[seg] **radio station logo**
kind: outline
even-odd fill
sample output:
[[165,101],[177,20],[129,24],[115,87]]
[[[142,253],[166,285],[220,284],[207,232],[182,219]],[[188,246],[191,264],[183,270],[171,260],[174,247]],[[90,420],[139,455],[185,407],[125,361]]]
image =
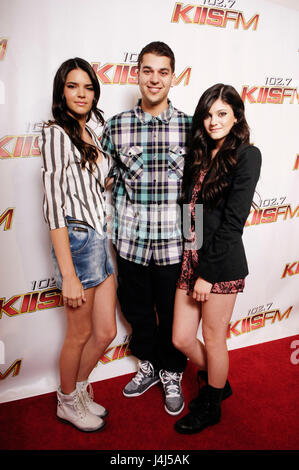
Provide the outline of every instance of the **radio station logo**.
[[11,373],[13,377],[19,375],[22,363],[22,359],[16,359],[5,371],[1,372],[0,370],[0,381],[1,381],[7,378]]
[[291,306],[283,313],[281,313],[280,309],[274,309],[262,312],[252,315],[246,317],[229,323],[227,334],[227,339],[230,339],[235,336],[239,336],[245,333],[249,333],[256,330],[281,321],[283,320],[286,321],[289,317],[292,310],[293,306]]
[[0,61],[3,60],[4,60],[7,48],[8,40],[7,38],[0,38]]
[[[138,66],[124,63],[108,63],[102,64],[102,66],[100,62],[92,62],[91,64],[100,82],[104,85],[125,85],[130,84],[134,85],[138,84],[137,73]],[[186,86],[189,84],[191,73],[191,67],[187,67],[177,76],[175,76],[175,81],[174,85],[176,86],[182,83]]]
[[260,103],[261,104],[282,104],[286,103],[293,104],[299,104],[299,95],[297,89],[291,86],[292,78],[267,77],[264,85],[261,86],[257,85],[252,86],[244,85],[240,94],[243,101],[252,104]]
[[0,298],[0,320],[4,314],[10,317],[15,317],[22,314],[31,313],[42,310],[52,308],[59,307],[63,307],[63,301],[61,291],[56,288],[49,289],[43,290],[14,295],[8,299],[4,297]]
[[258,192],[255,193],[251,209],[245,225],[245,227],[260,225],[261,224],[277,222],[279,220],[283,220],[292,219],[295,217],[299,217],[299,204],[295,207],[290,204],[285,203],[287,197],[277,197],[265,199],[262,199]]
[[38,144],[38,136],[35,134],[30,135],[27,134],[23,135],[17,135],[5,136],[0,139],[0,159],[20,158],[27,157],[31,157],[40,156],[40,150]]
[[128,341],[119,345],[111,347],[108,347],[107,349],[101,357],[98,362],[98,364],[106,365],[116,360],[118,360],[122,359],[131,355],[131,350],[130,352],[129,346],[130,342]]
[[[126,336],[125,341],[120,344],[112,347],[108,347],[99,360],[96,366],[101,365],[106,365],[110,363],[127,357],[131,355],[131,350],[130,352],[129,345],[130,343]],[[19,375],[23,359],[17,359],[4,371],[0,371],[0,381],[5,380],[9,376],[15,377],[15,376]],[[1,364],[5,363],[3,362],[0,361],[0,365]]]
[[287,263],[286,266],[285,266],[281,277],[282,279],[286,277],[286,276],[290,276],[291,277],[296,274],[299,274],[299,261],[296,261],[292,263]]
[[0,215],[0,227],[3,223],[3,230],[6,231],[11,229],[13,216],[14,214],[14,208],[8,208],[1,214]]
[[[251,17],[246,19],[243,12],[232,9],[236,2],[228,0],[221,5],[225,3],[224,8],[215,8],[212,6],[204,6],[195,4],[184,4],[178,1],[175,5],[171,19],[171,23],[178,23],[181,21],[187,24],[194,24],[225,28],[230,24],[234,24],[234,29],[255,30],[257,29],[259,20],[259,14],[256,14]],[[205,5],[210,5],[210,0],[205,0],[201,3]],[[213,4],[215,7],[215,0]]]

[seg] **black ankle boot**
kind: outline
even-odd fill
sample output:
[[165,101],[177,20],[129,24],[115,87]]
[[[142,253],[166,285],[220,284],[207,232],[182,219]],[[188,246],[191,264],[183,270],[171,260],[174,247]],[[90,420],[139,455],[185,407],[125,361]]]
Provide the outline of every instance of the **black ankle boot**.
[[221,418],[221,406],[223,391],[223,389],[218,389],[206,384],[200,391],[198,399],[199,399],[199,403],[197,409],[191,412],[176,422],[174,427],[177,432],[185,434],[191,434],[200,432],[207,427],[218,423]]
[[[232,395],[232,389],[230,384],[228,380],[227,380],[225,385],[223,389],[222,400],[226,399]],[[206,371],[199,370],[197,374],[197,379],[199,387],[199,393],[200,391],[200,381],[202,380],[208,383],[208,375]],[[198,396],[191,400],[189,404],[189,407],[190,411],[195,411],[200,403],[199,394]]]

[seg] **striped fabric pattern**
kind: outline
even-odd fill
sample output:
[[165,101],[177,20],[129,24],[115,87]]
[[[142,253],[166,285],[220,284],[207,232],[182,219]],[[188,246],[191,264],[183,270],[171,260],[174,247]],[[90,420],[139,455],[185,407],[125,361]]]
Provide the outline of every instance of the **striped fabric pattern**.
[[[44,190],[43,210],[45,219],[51,230],[66,227],[66,215],[89,224],[102,236],[105,222],[105,204],[104,181],[110,165],[97,165],[93,171],[88,164],[82,170],[80,153],[64,130],[59,125],[52,125],[43,129],[39,139],[39,144],[43,162],[41,171]],[[109,158],[102,150],[94,131],[88,127],[90,133],[95,144],[102,153],[106,163]]]
[[164,265],[177,263],[181,260],[182,246],[180,209],[177,203],[181,190],[184,163],[187,150],[186,145],[187,138],[190,131],[192,118],[173,107],[169,100],[169,107],[159,116],[155,117],[148,113],[143,112],[140,100],[136,107],[113,117],[109,120],[104,128],[101,140],[102,148],[113,158],[115,181],[112,195],[115,207],[114,242],[120,256],[137,263],[148,265],[152,255],[157,265]]

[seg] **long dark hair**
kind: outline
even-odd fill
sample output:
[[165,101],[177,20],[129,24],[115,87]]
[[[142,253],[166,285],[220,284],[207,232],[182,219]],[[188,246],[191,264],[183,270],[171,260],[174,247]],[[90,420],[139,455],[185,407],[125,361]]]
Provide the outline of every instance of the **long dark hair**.
[[62,127],[69,136],[74,145],[77,147],[81,154],[82,159],[81,164],[83,169],[85,167],[87,162],[90,162],[91,168],[98,157],[96,146],[87,143],[82,140],[80,124],[74,117],[69,114],[64,95],[64,88],[67,76],[69,72],[75,69],[80,69],[86,72],[89,76],[93,86],[94,92],[94,98],[92,107],[87,117],[87,123],[93,114],[98,122],[102,125],[105,123],[101,110],[96,107],[100,96],[100,86],[96,75],[93,69],[89,63],[83,59],[77,57],[63,62],[57,71],[54,80],[53,88],[52,109],[54,120],[48,121],[47,125],[56,124]]
[[[187,199],[188,188],[198,179],[200,170],[209,170],[208,174],[204,181],[202,188],[202,196],[203,202],[209,207],[214,207],[218,202],[223,192],[228,185],[227,178],[237,161],[237,149],[242,144],[249,143],[250,131],[244,113],[244,104],[238,92],[231,85],[225,85],[220,83],[213,86],[206,90],[200,98],[193,117],[190,144],[190,151],[186,163],[183,182],[183,200]],[[221,147],[212,160],[211,156],[211,151],[216,147],[216,142],[209,137],[204,127],[204,120],[208,115],[210,108],[217,99],[220,99],[227,104],[231,106],[235,117],[237,121],[233,126],[230,132],[226,137]]]

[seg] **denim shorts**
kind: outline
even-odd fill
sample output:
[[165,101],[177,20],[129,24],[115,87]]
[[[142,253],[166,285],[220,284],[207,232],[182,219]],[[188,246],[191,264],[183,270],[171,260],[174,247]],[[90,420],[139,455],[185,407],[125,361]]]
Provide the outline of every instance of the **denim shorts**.
[[[67,216],[68,225],[67,226],[73,263],[75,268],[76,273],[81,282],[84,290],[98,285],[114,272],[111,256],[109,251],[108,240],[106,236],[101,236],[90,226],[79,221],[74,222]],[[52,246],[52,257],[54,268],[54,277],[58,289],[62,290],[62,278],[55,253]]]

